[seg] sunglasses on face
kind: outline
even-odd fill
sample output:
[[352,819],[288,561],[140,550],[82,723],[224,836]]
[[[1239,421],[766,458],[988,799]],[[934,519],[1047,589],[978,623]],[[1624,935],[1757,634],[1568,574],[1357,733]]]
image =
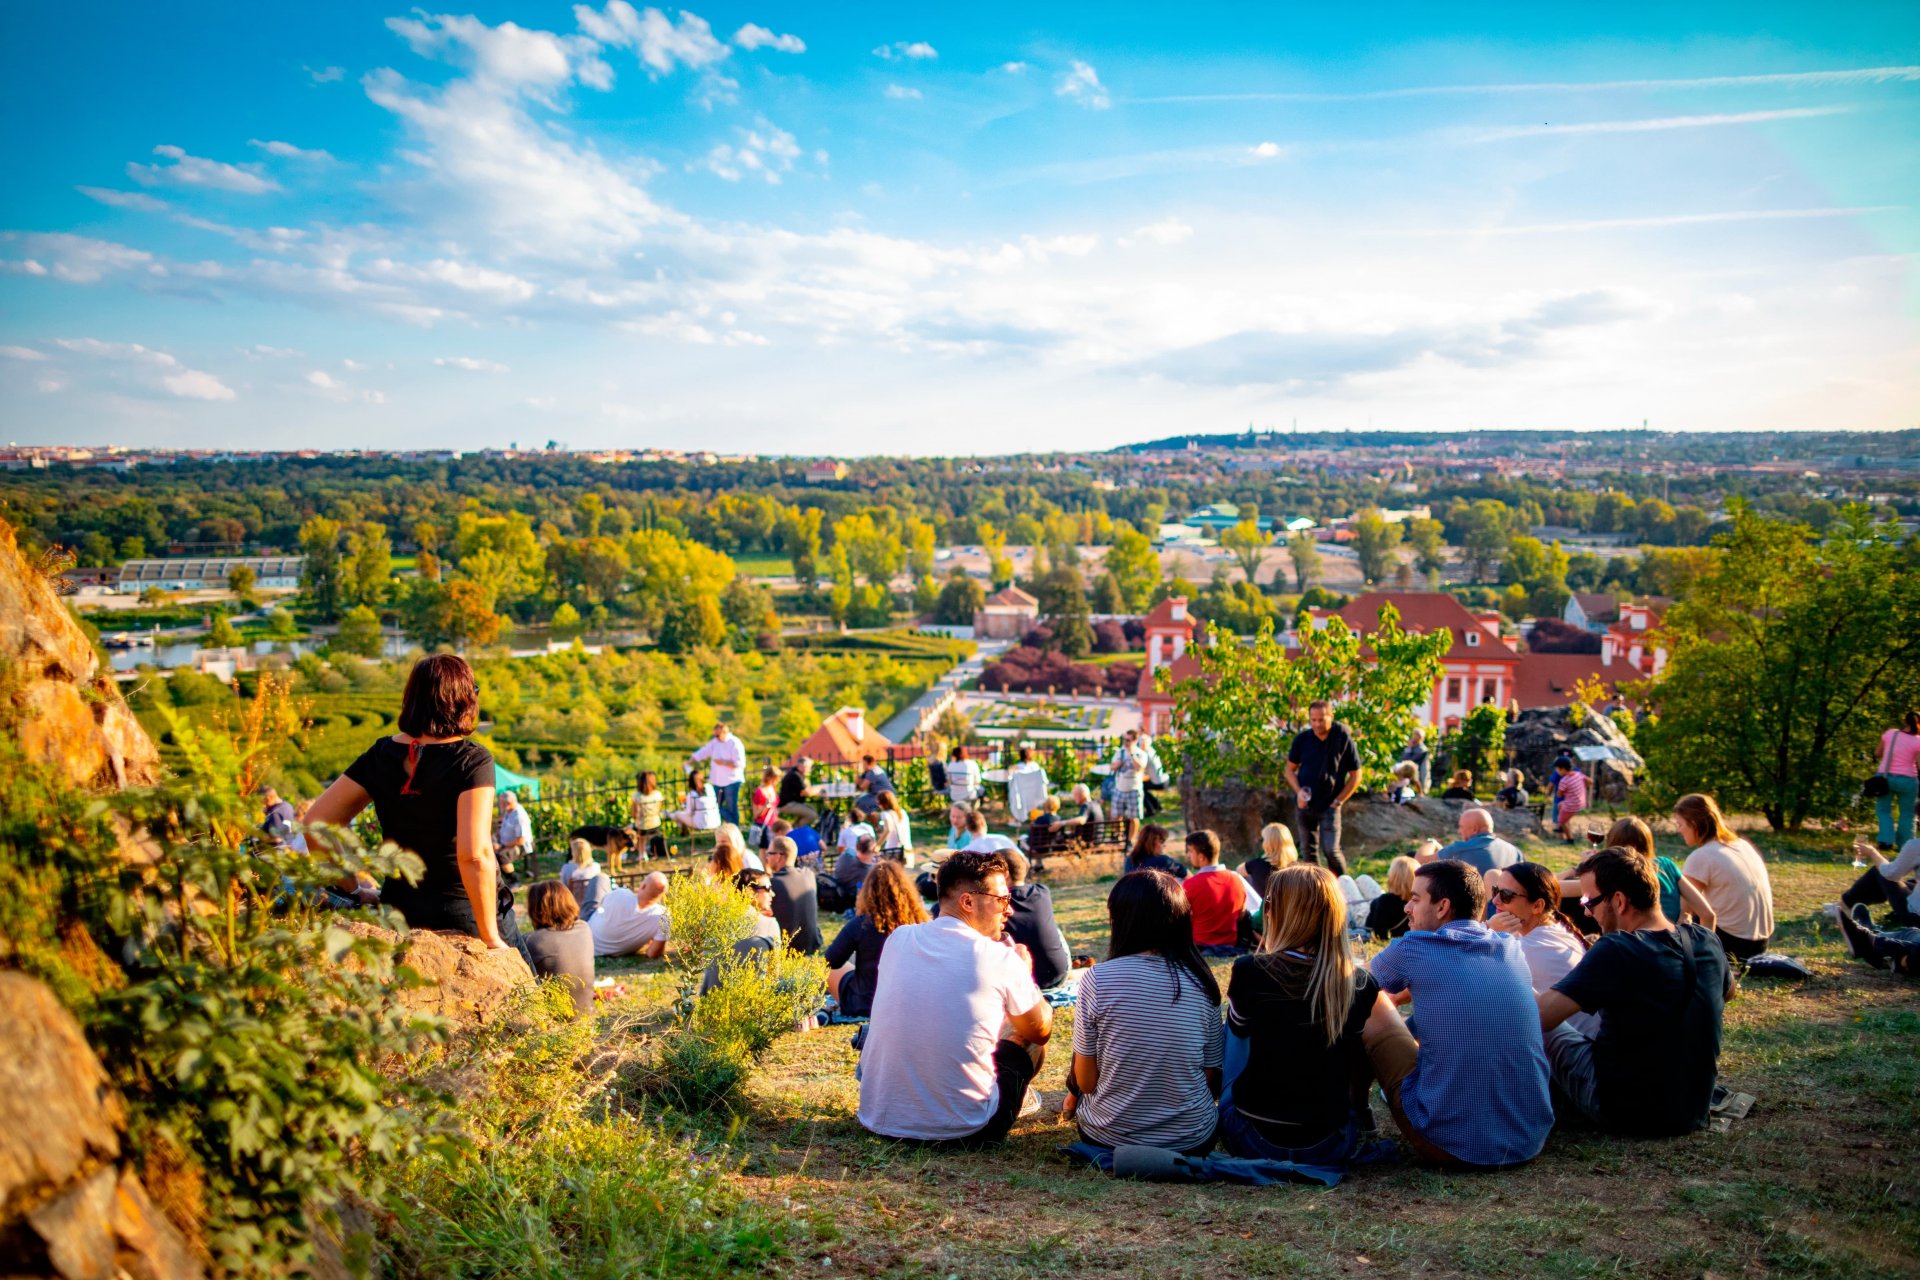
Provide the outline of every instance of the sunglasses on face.
[[1011,900],[1011,894],[997,894],[989,893],[983,890],[973,891],[974,896],[991,900],[1003,906],[1010,906]]
[[1589,896],[1583,895],[1578,900],[1581,907],[1590,914],[1595,906],[1606,899],[1606,895],[1595,895]]
[[1532,901],[1519,891],[1500,888],[1489,889],[1490,896],[1496,901],[1504,905],[1510,904],[1517,899],[1530,902]]

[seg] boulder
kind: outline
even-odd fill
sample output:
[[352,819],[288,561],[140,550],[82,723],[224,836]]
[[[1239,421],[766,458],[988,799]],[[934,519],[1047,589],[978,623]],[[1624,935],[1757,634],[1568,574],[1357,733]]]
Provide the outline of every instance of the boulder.
[[[483,1025],[515,989],[534,982],[534,974],[517,949],[493,951],[472,936],[444,931],[418,930],[410,932],[400,959],[427,980],[428,985],[405,990],[400,1002],[411,1011],[444,1017],[459,1028]],[[358,936],[397,941],[397,934],[363,922],[348,922],[345,927]]]
[[45,985],[16,971],[0,971],[0,1020],[14,1040],[11,1052],[0,1056],[0,1242],[21,1256],[5,1259],[10,1273],[50,1275],[72,1280],[128,1276],[141,1280],[174,1280],[206,1274],[174,1226],[153,1205],[134,1171],[122,1165],[124,1108],[76,1022]]
[[[1181,781],[1182,801],[1188,830],[1209,829],[1219,835],[1225,855],[1236,859],[1250,857],[1260,850],[1260,829],[1269,822],[1283,822],[1294,828],[1297,841],[1296,804],[1291,794],[1237,783],[1214,787],[1198,787],[1188,778]],[[1469,804],[1423,797],[1402,806],[1391,803],[1383,793],[1357,793],[1342,810],[1342,851],[1347,857],[1368,854],[1395,843],[1433,838],[1447,842],[1457,838],[1459,815]],[[1538,821],[1530,809],[1509,810],[1482,803],[1494,817],[1496,833],[1510,840],[1540,832]]]
[[[1511,767],[1519,767],[1526,773],[1530,787],[1538,794],[1551,777],[1553,760],[1562,752],[1583,746],[1605,746],[1613,749],[1614,757],[1585,767],[1596,784],[1596,801],[1623,804],[1645,762],[1611,718],[1581,703],[1564,707],[1526,709],[1508,726],[1504,748]],[[1581,723],[1575,726],[1575,705],[1581,707]]]
[[87,635],[59,597],[51,579],[21,555],[13,526],[0,520],[0,660],[13,664],[24,680],[14,695],[20,706],[20,741],[32,758],[60,765],[73,785],[85,787],[152,785],[161,773],[158,751],[127,707],[111,674],[103,671]]

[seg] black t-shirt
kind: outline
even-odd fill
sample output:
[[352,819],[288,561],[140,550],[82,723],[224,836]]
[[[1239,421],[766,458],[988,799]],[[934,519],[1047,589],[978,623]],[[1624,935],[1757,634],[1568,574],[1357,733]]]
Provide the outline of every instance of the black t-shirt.
[[1126,873],[1148,870],[1156,870],[1164,872],[1180,880],[1184,880],[1189,869],[1177,861],[1163,854],[1152,854],[1135,858],[1130,856],[1124,867]]
[[778,804],[782,806],[805,801],[808,783],[797,769],[789,769],[781,777],[778,789]]
[[881,957],[890,934],[878,933],[869,915],[863,913],[855,916],[828,945],[824,957],[829,970],[841,967],[851,958],[854,962],[854,970],[842,979],[837,1002],[841,1013],[851,1016],[867,1016],[871,1011]]
[[783,934],[788,935],[792,950],[805,954],[817,953],[823,944],[818,918],[817,876],[810,868],[790,866],[771,876],[773,894],[772,909]]
[[[1577,967],[1553,988],[1601,1019],[1594,1050],[1597,1100],[1605,1125],[1618,1131],[1651,1136],[1682,1134],[1706,1127],[1716,1078],[1728,968],[1724,950],[1711,931],[1689,923],[1670,931],[1609,932],[1593,943]],[[1692,956],[1692,984],[1689,992],[1683,942]]]
[[1351,1088],[1357,1066],[1365,1059],[1360,1036],[1380,992],[1378,981],[1365,969],[1354,972],[1355,995],[1338,1041],[1330,1047],[1317,1008],[1306,999],[1312,963],[1284,953],[1244,956],[1234,962],[1227,991],[1229,1030],[1250,1040],[1247,1066],[1232,1083],[1233,1106],[1275,1145],[1297,1148],[1313,1145],[1345,1127],[1352,1110]]
[[1321,810],[1330,808],[1349,775],[1360,771],[1360,762],[1355,745],[1345,726],[1336,721],[1323,741],[1310,728],[1297,734],[1289,751],[1288,760],[1297,765],[1300,786],[1309,792],[1312,809]]
[[[411,927],[454,930],[478,936],[473,910],[458,868],[456,848],[458,798],[468,790],[495,787],[495,764],[486,749],[469,740],[417,746],[417,760],[410,788],[407,776],[409,745],[384,737],[368,748],[344,773],[369,793],[385,839],[417,854],[425,864],[424,876],[416,886],[394,878],[382,885],[382,902],[399,910]],[[501,902],[511,901],[503,889]]]
[[1057,985],[1071,968],[1071,959],[1056,923],[1049,889],[1043,885],[1029,883],[1010,887],[1011,913],[1004,926],[1006,934],[1029,949],[1034,980],[1043,989]]

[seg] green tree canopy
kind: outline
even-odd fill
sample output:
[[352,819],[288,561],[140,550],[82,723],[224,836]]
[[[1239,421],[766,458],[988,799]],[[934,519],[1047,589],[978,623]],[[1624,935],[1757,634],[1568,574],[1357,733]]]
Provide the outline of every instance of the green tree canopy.
[[1220,546],[1231,553],[1249,583],[1257,582],[1257,572],[1271,539],[1267,534],[1262,532],[1254,519],[1248,518],[1223,531],[1219,539]]
[[1304,593],[1321,578],[1323,571],[1323,560],[1318,547],[1318,542],[1311,531],[1302,531],[1292,535],[1287,541],[1287,552],[1292,565],[1297,590]]
[[1379,582],[1391,569],[1393,551],[1399,545],[1403,532],[1401,525],[1388,523],[1376,509],[1370,508],[1359,513],[1353,521],[1354,547],[1363,579],[1369,584]]

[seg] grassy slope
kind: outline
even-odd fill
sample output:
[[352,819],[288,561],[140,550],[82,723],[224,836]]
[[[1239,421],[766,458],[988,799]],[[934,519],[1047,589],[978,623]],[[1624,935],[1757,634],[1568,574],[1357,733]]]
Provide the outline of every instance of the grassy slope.
[[[735,1141],[744,1152],[747,1193],[820,1222],[814,1274],[970,1276],[1472,1275],[1887,1276],[1920,1274],[1920,1191],[1911,1138],[1920,1119],[1915,1057],[1920,1041],[1920,1005],[1912,986],[1847,959],[1833,927],[1813,917],[1854,875],[1837,853],[1761,840],[1772,866],[1782,948],[1807,960],[1816,976],[1800,987],[1750,985],[1729,1008],[1722,1078],[1759,1101],[1733,1132],[1646,1143],[1563,1131],[1528,1169],[1497,1175],[1446,1175],[1406,1166],[1360,1172],[1336,1189],[1137,1186],[1069,1169],[1054,1150],[1075,1136],[1058,1118],[1072,1015],[1056,1021],[1055,1048],[1039,1082],[1049,1111],[1020,1125],[1003,1151],[932,1155],[865,1136],[852,1117],[858,1098],[846,1028],[787,1038],[763,1067]],[[1061,886],[1054,897],[1075,953],[1101,951],[1106,883]],[[1542,844],[1527,853],[1566,866],[1572,850]],[[1358,867],[1384,877],[1384,857]]]

